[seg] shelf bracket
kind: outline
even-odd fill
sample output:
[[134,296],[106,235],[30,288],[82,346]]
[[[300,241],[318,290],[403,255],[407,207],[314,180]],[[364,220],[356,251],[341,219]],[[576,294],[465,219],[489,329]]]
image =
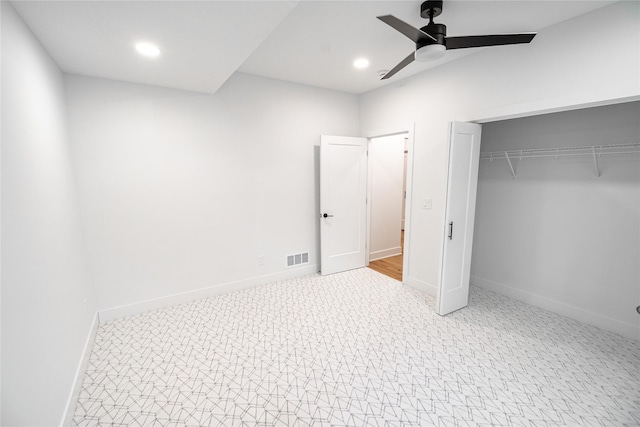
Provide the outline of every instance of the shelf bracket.
[[512,175],[514,179],[516,178],[516,174],[512,164],[511,160],[507,151],[504,152],[505,156],[505,157],[509,165]]
[[599,171],[595,147],[592,147],[592,152],[594,164],[596,176],[599,178],[600,177],[600,173]]

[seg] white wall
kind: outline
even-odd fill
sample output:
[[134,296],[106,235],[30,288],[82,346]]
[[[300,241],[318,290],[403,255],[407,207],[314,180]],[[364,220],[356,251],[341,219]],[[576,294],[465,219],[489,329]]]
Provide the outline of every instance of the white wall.
[[370,141],[369,150],[369,167],[371,168],[369,176],[370,200],[370,244],[369,249],[371,261],[401,254],[401,237],[403,194],[404,156],[405,134],[374,138]]
[[[317,157],[320,134],[357,135],[359,127],[357,96],[236,73],[214,96],[72,75],[66,79],[73,147],[89,256],[95,279],[101,319],[265,282],[286,276],[318,271],[319,215],[317,184]],[[310,266],[286,269],[286,255],[310,251]],[[263,255],[265,265],[259,265],[258,258]]]
[[75,184],[68,140],[62,73],[8,3],[2,1],[2,137],[1,182],[2,308],[2,426],[58,426],[62,421],[96,312],[96,302],[85,263]]
[[[415,139],[412,199],[415,203],[410,207],[411,229],[410,246],[407,283],[434,294],[438,286],[443,239],[446,178],[446,145],[449,121],[523,114],[528,111],[562,109],[578,104],[595,103],[617,98],[640,97],[638,78],[640,74],[640,4],[636,2],[619,2],[541,31],[530,45],[488,48],[459,60],[361,96],[361,133],[367,134],[374,129],[385,128],[415,121]],[[593,37],[593,31],[603,22],[607,22],[607,37]],[[433,210],[422,209],[418,201],[432,198]]]
[[[624,156],[602,156],[598,162],[601,176],[597,178],[592,157],[572,157],[513,160],[517,176],[514,180],[505,160],[481,161],[480,166],[472,267],[472,283],[506,294],[633,338],[640,339],[640,318],[635,309],[640,303],[640,154]],[[570,147],[589,145],[636,143],[640,141],[640,102],[629,103],[490,123],[483,125],[483,151],[513,150],[531,148]]]

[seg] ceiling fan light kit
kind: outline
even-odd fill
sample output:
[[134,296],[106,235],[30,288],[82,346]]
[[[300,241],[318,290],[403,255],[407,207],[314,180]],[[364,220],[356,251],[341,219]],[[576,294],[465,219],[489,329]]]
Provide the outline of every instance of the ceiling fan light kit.
[[443,5],[443,0],[428,0],[422,3],[420,10],[420,17],[430,20],[427,25],[418,29],[391,15],[378,16],[377,18],[389,25],[410,39],[415,43],[415,51],[408,56],[380,79],[388,79],[415,60],[420,61],[432,61],[442,58],[448,49],[456,49],[530,43],[537,33],[524,33],[454,37],[446,37],[447,30],[446,25],[434,22],[433,19],[442,13]]
[[441,58],[445,55],[446,51],[446,47],[442,45],[436,44],[430,44],[417,49],[414,56],[416,61],[425,62],[434,61]]

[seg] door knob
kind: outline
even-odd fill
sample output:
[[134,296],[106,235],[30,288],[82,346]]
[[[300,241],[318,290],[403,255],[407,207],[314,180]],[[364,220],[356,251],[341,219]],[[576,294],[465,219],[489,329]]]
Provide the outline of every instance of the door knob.
[[331,217],[335,216],[334,215],[330,215],[330,214],[325,213],[321,215],[323,216],[322,217],[326,218]]

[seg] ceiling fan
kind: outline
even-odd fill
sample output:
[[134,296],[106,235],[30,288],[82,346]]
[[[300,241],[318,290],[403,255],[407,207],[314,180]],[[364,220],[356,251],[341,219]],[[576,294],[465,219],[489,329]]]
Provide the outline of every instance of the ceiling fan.
[[442,58],[446,50],[479,47],[529,43],[535,37],[536,33],[522,33],[452,37],[446,37],[446,25],[433,22],[433,18],[439,16],[442,12],[443,0],[428,0],[421,4],[421,17],[429,20],[428,25],[418,29],[391,15],[378,16],[377,18],[389,25],[413,41],[416,45],[415,53],[413,52],[393,68],[381,77],[381,79],[388,79],[415,60],[422,61],[428,61]]

